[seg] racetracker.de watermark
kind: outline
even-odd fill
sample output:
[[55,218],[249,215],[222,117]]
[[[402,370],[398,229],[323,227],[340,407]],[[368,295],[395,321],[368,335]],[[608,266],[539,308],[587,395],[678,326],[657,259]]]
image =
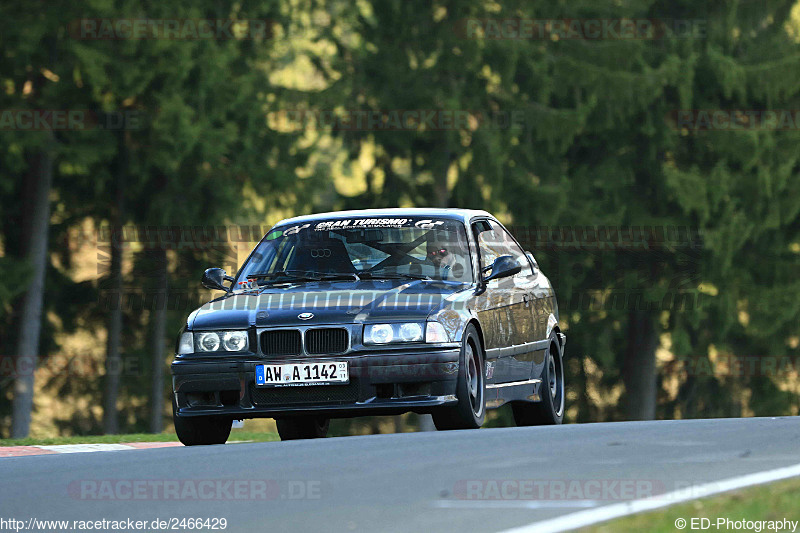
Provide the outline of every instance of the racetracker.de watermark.
[[526,116],[523,110],[499,111],[429,109],[396,109],[382,110],[342,109],[298,110],[278,110],[267,115],[268,123],[273,127],[282,131],[298,131],[308,129],[355,131],[473,131],[479,128],[501,130],[525,126]]
[[74,131],[97,130],[138,130],[143,127],[145,115],[142,111],[132,110],[105,112],[77,109],[2,109],[0,113],[0,130],[7,131]]
[[630,500],[648,497],[664,492],[665,484],[659,480],[635,479],[595,479],[587,480],[565,479],[488,479],[486,480],[458,480],[454,486],[453,495],[456,499],[469,500],[533,500],[556,501],[581,500],[608,501]]
[[[586,225],[511,225],[506,227],[523,246],[535,250],[554,248],[573,250],[645,250],[687,248],[698,249],[703,248],[703,239],[699,228],[694,226],[664,225]],[[124,225],[117,229],[107,225],[100,226],[95,234],[79,233],[74,237],[81,242],[94,241],[101,245],[109,244],[126,246],[130,243],[137,243],[143,248],[180,250],[184,249],[203,250],[223,243],[242,244],[256,244],[271,228],[270,225]]]
[[522,40],[652,40],[668,38],[705,38],[707,34],[707,21],[703,19],[610,18],[571,18],[551,19],[529,18],[469,18],[458,21],[454,28],[455,34],[464,39]]
[[666,115],[666,122],[673,129],[679,131],[685,130],[690,131],[788,131],[800,129],[800,110],[794,109],[754,110],[740,109],[686,109],[682,110],[673,110]]
[[570,225],[536,226],[512,225],[507,228],[525,249],[534,250],[551,249],[555,250],[626,251],[642,251],[688,249],[700,250],[703,246],[703,240],[699,228],[691,226],[633,225]]
[[236,40],[268,39],[273,36],[273,21],[266,19],[211,19],[177,18],[154,19],[146,18],[84,18],[71,21],[69,25],[69,33],[73,39],[84,40]]
[[141,530],[148,531],[173,530],[201,530],[206,531],[225,530],[228,526],[228,518],[220,517],[182,517],[157,518],[144,520],[135,520],[131,518],[114,519],[104,518],[97,518],[73,520],[43,519],[35,517],[28,517],[24,519],[0,517],[0,531],[6,530],[19,532],[24,531],[57,531],[61,532],[74,531],[134,531]]
[[451,499],[456,500],[489,501],[534,501],[542,503],[542,507],[548,507],[548,503],[554,503],[553,507],[560,507],[559,502],[568,502],[596,504],[602,502],[647,499],[678,502],[693,497],[700,497],[708,489],[709,483],[692,480],[672,480],[621,478],[587,479],[531,479],[505,478],[503,479],[477,479],[459,480],[454,484]]
[[800,375],[800,356],[781,355],[733,355],[716,354],[713,358],[706,355],[677,355],[674,361],[669,362],[667,366],[676,367],[680,366],[688,375],[696,377],[778,377],[787,377],[793,375]]
[[689,311],[702,308],[710,300],[709,296],[697,290],[687,289],[673,289],[665,291],[660,298],[652,297],[647,290],[639,289],[606,289],[602,290],[575,290],[571,292],[569,298],[561,302],[560,312],[587,311],[626,311]]
[[79,500],[104,500],[108,501],[153,500],[185,501],[190,500],[211,501],[216,500],[231,501],[304,500],[318,500],[322,498],[322,482],[318,480],[233,479],[83,479],[73,481],[68,485],[67,490],[70,497]]
[[144,368],[138,358],[130,357],[120,358],[116,360],[99,360],[83,355],[54,354],[45,356],[33,357],[23,357],[8,355],[0,355],[0,382],[5,379],[13,379],[34,374],[41,376],[57,376],[73,378],[92,377],[107,374],[113,374],[131,378],[144,376]]
[[78,231],[70,236],[78,243],[95,243],[104,249],[109,249],[112,245],[127,249],[135,242],[137,249],[168,250],[182,251],[187,250],[200,251],[214,249],[224,244],[253,246],[261,240],[272,226],[255,224],[255,225],[126,225],[116,228],[106,225],[100,226],[95,233]]

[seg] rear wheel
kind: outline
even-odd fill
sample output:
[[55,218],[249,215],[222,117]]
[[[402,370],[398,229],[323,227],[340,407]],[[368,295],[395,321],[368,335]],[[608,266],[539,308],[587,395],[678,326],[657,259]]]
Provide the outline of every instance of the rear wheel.
[[181,443],[187,446],[198,445],[224,444],[230,435],[232,422],[231,420],[218,417],[178,417],[175,399],[173,394],[173,421],[176,433]]
[[326,437],[329,427],[329,419],[316,417],[293,417],[291,418],[282,418],[276,419],[277,430],[282,440],[289,440],[319,438]]
[[512,408],[515,422],[517,426],[549,425],[561,424],[563,420],[565,404],[565,391],[562,355],[557,342],[555,332],[550,336],[550,342],[545,357],[545,368],[542,375],[542,382],[540,386],[541,401],[536,403],[523,402],[513,403]]
[[456,390],[458,402],[455,406],[442,408],[432,413],[434,424],[438,430],[469,429],[476,429],[482,426],[485,418],[485,391],[483,353],[476,328],[471,323],[467,328],[463,337]]

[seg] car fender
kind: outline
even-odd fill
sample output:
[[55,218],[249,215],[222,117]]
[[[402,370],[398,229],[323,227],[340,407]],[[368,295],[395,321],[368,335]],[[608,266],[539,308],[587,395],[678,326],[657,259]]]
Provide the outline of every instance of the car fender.
[[558,321],[553,313],[551,313],[548,318],[547,322],[547,326],[545,338],[549,338],[554,328],[558,328]]
[[480,321],[477,313],[470,304],[471,301],[474,296],[474,288],[471,290],[466,290],[449,295],[445,300],[447,305],[428,316],[428,320],[440,322],[444,327],[448,334],[452,342],[461,342],[465,330],[468,323],[473,320],[480,325]]

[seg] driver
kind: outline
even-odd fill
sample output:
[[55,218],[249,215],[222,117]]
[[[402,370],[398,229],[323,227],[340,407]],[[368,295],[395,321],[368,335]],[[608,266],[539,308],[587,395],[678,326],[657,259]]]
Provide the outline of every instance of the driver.
[[427,260],[430,261],[437,270],[438,277],[443,280],[447,280],[451,272],[452,267],[456,261],[455,255],[451,253],[446,247],[434,241],[428,241],[427,246]]

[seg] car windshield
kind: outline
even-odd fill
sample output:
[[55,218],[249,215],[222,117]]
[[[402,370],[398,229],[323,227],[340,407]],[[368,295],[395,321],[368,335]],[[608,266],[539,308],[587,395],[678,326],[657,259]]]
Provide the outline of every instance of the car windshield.
[[336,279],[425,279],[470,283],[473,278],[472,267],[464,224],[456,220],[418,217],[398,218],[357,218],[316,220],[308,223],[283,225],[273,228],[259,244],[254,252],[239,272],[237,283],[239,287],[291,281],[302,281]]

